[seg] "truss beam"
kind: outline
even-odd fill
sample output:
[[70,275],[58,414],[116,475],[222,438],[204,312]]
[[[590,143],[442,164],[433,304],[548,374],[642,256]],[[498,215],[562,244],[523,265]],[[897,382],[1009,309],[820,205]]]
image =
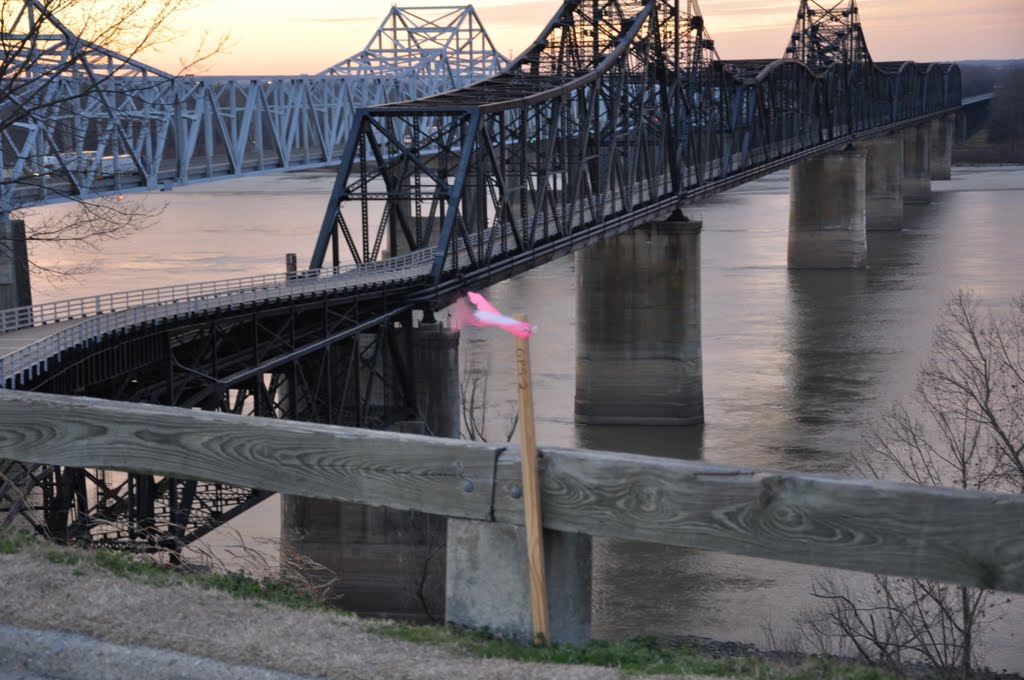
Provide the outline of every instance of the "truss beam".
[[371,261],[384,249],[393,257],[424,253],[433,256],[433,285],[468,277],[547,247],[564,250],[587,234],[608,233],[643,212],[649,220],[664,218],[692,196],[802,156],[904,121],[953,109],[960,104],[959,71],[955,65],[877,65],[870,59],[854,0],[826,3],[802,0],[791,44],[783,59],[754,62],[726,62],[719,57],[696,2],[676,0],[567,1],[556,12],[538,39],[505,71],[462,88],[416,101],[387,104],[361,111],[356,117],[309,266]]
[[312,77],[193,77],[172,75],[78,37],[51,12],[47,0],[22,0],[21,10],[0,28],[0,59],[6,66],[0,80],[0,213],[38,204],[129,191],[172,187],[180,184],[275,170],[323,167],[339,161],[355,111],[366,106],[414,99],[461,86],[496,72],[506,65],[471,7],[412,10],[394,7],[364,51]]

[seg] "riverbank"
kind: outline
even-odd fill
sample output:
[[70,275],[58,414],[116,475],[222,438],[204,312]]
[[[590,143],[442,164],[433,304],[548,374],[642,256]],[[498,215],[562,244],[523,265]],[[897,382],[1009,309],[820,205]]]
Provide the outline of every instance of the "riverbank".
[[[10,532],[0,534],[0,583],[0,678],[62,677],[67,678],[281,678],[364,678],[378,680],[419,678],[613,680],[624,678],[680,678],[686,680],[761,678],[768,680],[816,677],[850,680],[887,677],[874,670],[812,660],[788,665],[761,658],[728,655],[727,646],[709,641],[703,652],[670,651],[651,644],[597,646],[577,657],[606,666],[522,660],[538,657],[534,650],[471,636],[459,636],[437,628],[420,628],[363,619],[311,606],[297,599],[288,607],[289,594],[239,581],[248,598],[210,589],[210,578],[185,576],[131,561],[119,554],[61,548],[32,539],[12,541]],[[550,659],[572,658],[567,650],[552,650]]]

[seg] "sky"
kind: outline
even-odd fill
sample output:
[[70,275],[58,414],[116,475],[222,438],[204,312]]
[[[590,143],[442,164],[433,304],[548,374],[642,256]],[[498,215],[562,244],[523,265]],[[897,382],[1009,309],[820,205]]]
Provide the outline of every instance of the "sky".
[[[210,75],[292,75],[316,73],[363,49],[393,4],[405,7],[465,4],[465,0],[296,0],[193,0],[193,8],[179,13],[173,24],[180,37],[157,52],[144,53],[142,61],[175,73],[181,60],[195,51],[197,36],[205,30],[212,36],[227,35],[229,46],[213,58],[198,72]],[[875,60],[951,61],[955,60],[1024,58],[1024,0],[859,0],[858,5],[870,52]],[[800,0],[703,0],[700,4],[707,27],[723,59],[767,58],[781,55],[793,26]],[[477,0],[473,3],[496,48],[507,56],[528,47],[560,5],[560,0]]]

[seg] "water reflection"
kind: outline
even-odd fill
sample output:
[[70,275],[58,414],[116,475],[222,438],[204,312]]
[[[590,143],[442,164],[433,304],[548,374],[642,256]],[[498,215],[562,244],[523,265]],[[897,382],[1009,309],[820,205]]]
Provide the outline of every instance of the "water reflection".
[[703,453],[704,426],[676,427],[622,426],[581,425],[576,424],[576,447],[638,454],[685,460],[701,460]]

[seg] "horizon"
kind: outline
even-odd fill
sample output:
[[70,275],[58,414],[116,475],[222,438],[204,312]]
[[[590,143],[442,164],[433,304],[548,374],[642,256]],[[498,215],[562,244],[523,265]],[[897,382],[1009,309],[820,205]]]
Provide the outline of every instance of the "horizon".
[[[180,61],[195,50],[198,41],[194,36],[204,30],[217,37],[228,26],[229,47],[206,62],[196,74],[215,76],[268,76],[314,74],[364,49],[394,3],[403,8],[461,6],[468,3],[376,0],[364,0],[354,9],[339,9],[337,0],[308,0],[288,16],[282,16],[279,0],[196,0],[194,7],[177,15],[172,27],[184,38],[140,54],[139,60],[172,73],[180,70]],[[1017,0],[985,0],[946,8],[923,0],[863,0],[857,3],[869,51],[875,61],[1002,61],[1024,58],[1024,5]],[[796,18],[799,0],[779,0],[755,4],[747,0],[704,0],[701,6],[706,26],[724,60],[781,57]],[[529,46],[561,5],[560,0],[479,0],[472,4],[497,51],[512,58]]]

